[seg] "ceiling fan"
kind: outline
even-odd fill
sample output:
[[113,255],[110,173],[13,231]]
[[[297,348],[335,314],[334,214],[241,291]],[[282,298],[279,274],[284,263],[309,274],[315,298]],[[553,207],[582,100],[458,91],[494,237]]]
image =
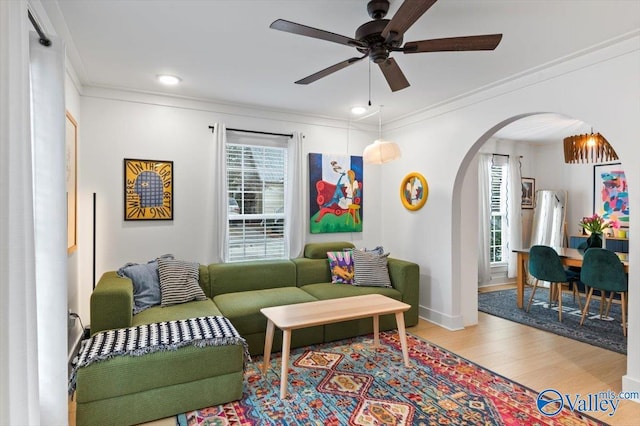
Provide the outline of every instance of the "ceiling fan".
[[324,69],[295,82],[297,84],[309,84],[368,57],[379,66],[393,92],[409,87],[409,83],[395,60],[389,56],[391,52],[402,52],[406,54],[428,52],[494,50],[502,39],[502,34],[494,34],[456,37],[424,40],[408,42],[402,45],[404,33],[438,0],[404,0],[392,19],[384,19],[389,9],[389,0],[370,0],[367,5],[368,14],[373,20],[365,23],[357,29],[353,38],[281,19],[274,21],[269,28],[338,43],[356,48],[363,56],[353,57]]

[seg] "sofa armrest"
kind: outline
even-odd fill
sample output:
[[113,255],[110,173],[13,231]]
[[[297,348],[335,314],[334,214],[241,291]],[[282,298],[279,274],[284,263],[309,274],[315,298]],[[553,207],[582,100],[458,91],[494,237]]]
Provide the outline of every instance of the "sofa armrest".
[[388,258],[388,268],[391,282],[393,287],[402,293],[402,301],[412,306],[405,314],[405,318],[406,326],[412,326],[417,324],[418,320],[419,298],[419,265],[412,262],[392,258]]
[[110,329],[123,328],[132,326],[133,296],[133,286],[130,279],[118,276],[114,271],[103,273],[90,298],[90,327],[92,335],[98,332]]

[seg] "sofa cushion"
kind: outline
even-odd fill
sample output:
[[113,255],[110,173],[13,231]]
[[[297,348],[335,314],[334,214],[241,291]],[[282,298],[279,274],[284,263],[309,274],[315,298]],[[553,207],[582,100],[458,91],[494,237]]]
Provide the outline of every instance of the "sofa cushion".
[[224,294],[254,290],[287,287],[296,287],[296,268],[293,262],[289,260],[272,260],[270,261],[252,261],[232,263],[221,263],[209,265],[209,276],[212,296]]
[[304,258],[315,259],[327,259],[327,252],[332,251],[342,251],[342,250],[355,247],[352,243],[348,242],[325,242],[323,243],[310,243],[305,246],[304,253]]
[[402,301],[402,293],[393,288],[381,287],[360,287],[348,285],[337,285],[329,283],[317,283],[315,284],[309,284],[301,287],[301,289],[320,300],[324,300],[345,297],[356,296],[370,294],[381,294],[397,300]]
[[234,372],[242,372],[243,366],[243,345],[224,345],[222,346],[207,346],[203,347],[189,346],[170,351],[160,351],[137,356],[116,356],[102,362],[97,362],[78,370],[76,395],[78,403],[82,403],[100,400],[152,390],[205,379]]
[[218,308],[210,298],[203,301],[192,301],[187,303],[164,307],[157,306],[153,307],[133,316],[132,322],[132,326],[174,320],[205,316],[221,316],[222,314]]
[[296,266],[296,274],[297,286],[300,287],[304,285],[322,282],[332,282],[328,259],[324,259],[296,258],[291,260]]
[[358,250],[353,250],[354,272],[354,285],[361,286],[391,287],[391,283],[388,270],[387,263],[388,253],[383,255],[379,255],[373,252],[366,252]]
[[158,271],[160,279],[161,297],[161,306],[164,307],[187,302],[194,300],[206,300],[206,296],[199,284],[199,264],[172,259],[161,259],[158,259]]
[[332,283],[353,284],[354,268],[354,263],[353,265],[351,250],[345,250],[343,251],[333,251],[327,252],[327,256],[332,277]]
[[132,281],[134,302],[133,313],[134,315],[152,306],[160,305],[161,301],[161,297],[160,284],[158,272],[158,259],[174,259],[174,255],[166,254],[144,264],[128,263],[121,267],[117,272],[119,276],[128,278]]
[[221,295],[215,296],[213,300],[224,316],[230,320],[241,335],[263,332],[266,330],[266,318],[260,311],[261,308],[307,302],[316,301],[315,297],[297,287],[285,287],[283,288],[267,289],[244,292],[226,293]]

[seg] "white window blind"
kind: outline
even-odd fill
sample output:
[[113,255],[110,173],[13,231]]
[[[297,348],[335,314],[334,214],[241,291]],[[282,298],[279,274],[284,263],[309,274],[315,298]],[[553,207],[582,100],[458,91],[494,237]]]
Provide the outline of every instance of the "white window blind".
[[231,262],[238,261],[286,258],[284,234],[285,214],[284,204],[287,173],[287,147],[271,146],[237,142],[230,137],[226,149],[227,183],[229,204],[228,209],[228,233],[229,239],[227,259]]

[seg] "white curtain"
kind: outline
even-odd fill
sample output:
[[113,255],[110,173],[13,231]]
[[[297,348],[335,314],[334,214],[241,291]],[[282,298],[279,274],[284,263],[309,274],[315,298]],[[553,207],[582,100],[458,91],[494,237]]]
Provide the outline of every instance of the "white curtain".
[[68,424],[67,394],[67,359],[66,217],[64,143],[64,47],[60,40],[52,37],[52,47],[40,46],[36,36],[28,37],[27,2],[22,0],[0,2],[0,175],[0,229],[2,237],[0,256],[0,299],[2,303],[0,329],[0,424]]
[[512,278],[517,277],[517,254],[513,252],[513,249],[518,249],[522,248],[522,227],[521,206],[522,192],[521,177],[520,160],[519,156],[510,156],[509,161],[507,189],[507,221],[508,249],[507,260],[508,264],[507,271],[507,277]]
[[213,192],[214,202],[214,238],[215,243],[214,252],[214,262],[223,262],[227,260],[228,232],[227,222],[228,220],[228,196],[227,179],[226,156],[226,125],[215,123],[213,132],[215,145],[213,165],[215,173],[214,179],[215,181]]
[[488,154],[480,154],[478,164],[478,198],[479,202],[478,245],[478,283],[485,283],[489,281],[491,277],[490,258],[490,233],[491,211],[491,175],[492,155]]
[[27,10],[26,1],[0,1],[0,201],[0,245],[0,302],[2,306],[0,310],[0,425],[21,424],[40,424],[39,394],[35,264],[33,201],[32,156],[30,120],[29,55],[26,18]]
[[286,251],[291,259],[298,257],[302,254],[305,237],[304,220],[305,214],[304,179],[303,181],[302,160],[302,137],[297,131],[288,143],[287,186],[285,194],[286,217],[285,226],[285,237]]
[[[297,132],[287,143],[287,179],[285,191],[285,251],[291,259],[300,256],[303,249],[305,236],[304,231],[304,200],[302,196],[304,185],[302,167],[302,154],[301,137]],[[225,124],[215,124],[213,133],[215,142],[214,159],[215,180],[214,191],[214,207],[215,211],[214,234],[214,239],[217,243],[214,249],[214,262],[227,262],[228,243],[229,237],[227,224],[228,218],[228,193],[226,159],[226,147],[227,141]]]

